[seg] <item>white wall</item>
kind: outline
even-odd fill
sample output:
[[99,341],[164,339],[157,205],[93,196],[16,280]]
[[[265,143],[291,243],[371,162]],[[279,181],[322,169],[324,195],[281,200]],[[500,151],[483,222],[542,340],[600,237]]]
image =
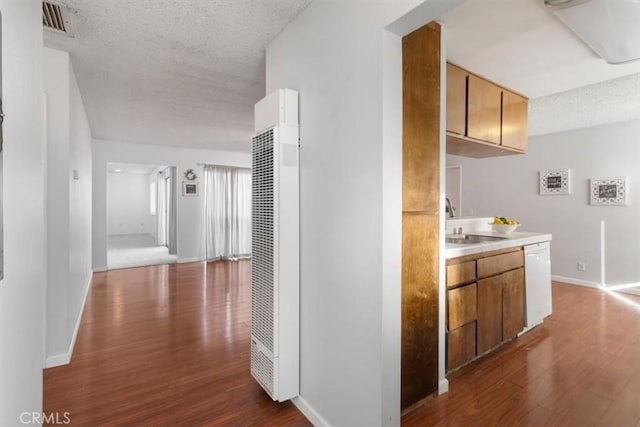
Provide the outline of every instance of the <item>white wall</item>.
[[45,153],[43,119],[43,69],[41,3],[36,1],[12,0],[0,0],[0,12],[2,16],[2,86],[4,110],[7,115],[4,124],[4,231],[5,277],[0,284],[0,426],[20,426],[20,412],[40,412],[42,407],[42,368],[44,360],[44,344],[46,263],[45,184]]
[[138,234],[149,234],[155,237],[157,233],[156,216],[150,214],[150,178],[148,174],[122,173],[108,173],[107,183],[108,203],[108,226],[107,235]]
[[[378,425],[400,425],[400,282],[402,149],[401,140],[401,45],[399,37],[384,31],[384,27],[411,9],[419,1],[375,2],[351,1],[347,2],[317,1],[310,4],[267,48],[267,94],[282,87],[300,91],[301,244],[301,389],[296,404],[317,424],[361,426]],[[401,22],[397,27],[420,26],[437,17],[429,7],[421,7],[421,18]],[[453,7],[455,2],[428,1],[424,5],[438,4],[439,8]]]
[[[529,138],[529,153],[522,156],[511,156],[482,160],[470,159],[448,155],[448,164],[461,164],[464,214],[473,209],[475,216],[503,215],[517,218],[523,225],[521,230],[553,233],[551,249],[553,275],[594,284],[600,283],[600,220],[606,221],[606,284],[618,284],[640,281],[640,265],[635,257],[640,251],[640,165],[640,146],[637,141],[640,130],[640,121],[632,121],[539,136]],[[588,178],[628,176],[628,206],[589,206]],[[538,172],[542,170],[571,168],[571,196],[539,196],[538,191]],[[579,261],[588,264],[585,272],[578,272],[576,265]]]
[[94,140],[92,145],[93,154],[93,271],[107,270],[107,163],[161,164],[177,167],[178,177],[177,223],[178,245],[178,262],[197,261],[204,259],[203,246],[204,231],[203,214],[204,209],[202,193],[197,197],[182,197],[182,179],[185,169],[195,169],[200,185],[203,178],[203,168],[196,163],[202,163],[243,167],[251,167],[250,154],[237,152],[193,149],[101,140]]
[[[47,366],[53,366],[69,362],[76,333],[91,275],[90,255],[91,241],[91,135],[85,111],[68,53],[52,49],[45,48],[44,65],[45,88],[47,107],[47,216],[48,238],[47,309],[47,335],[46,344]],[[78,171],[78,180],[73,179],[74,170]]]
[[69,222],[68,211],[69,207],[68,174],[70,161],[69,150],[70,107],[69,102],[69,58],[67,53],[51,49],[44,49],[44,64],[47,122],[47,249],[48,256],[47,289],[47,331],[46,350],[47,356],[65,353],[68,334],[67,325],[68,320],[66,315],[68,303],[66,288],[69,278],[68,260],[69,252]]
[[[92,139],[91,132],[74,71],[71,62],[69,62],[69,90],[70,126],[69,130],[70,140],[69,155],[70,159],[65,180],[68,186],[69,198],[68,212],[69,220],[69,251],[68,260],[69,276],[68,289],[67,330],[69,335],[67,339],[68,349],[65,355],[70,357],[78,330],[86,296],[88,292],[92,275],[91,260],[92,237],[91,233],[92,225],[92,160],[91,145]],[[78,179],[73,179],[73,170],[77,171]]]

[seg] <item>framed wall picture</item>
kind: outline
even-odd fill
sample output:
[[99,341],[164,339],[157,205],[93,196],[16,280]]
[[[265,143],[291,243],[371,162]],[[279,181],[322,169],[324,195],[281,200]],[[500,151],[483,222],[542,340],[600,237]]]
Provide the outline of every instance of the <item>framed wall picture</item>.
[[198,196],[198,184],[197,182],[189,181],[183,181],[182,190],[182,195],[185,196]]
[[607,178],[594,178],[590,179],[590,205],[626,205],[627,201],[627,177],[609,177]]
[[539,191],[540,195],[566,195],[570,194],[570,169],[560,169],[558,170],[539,171]]

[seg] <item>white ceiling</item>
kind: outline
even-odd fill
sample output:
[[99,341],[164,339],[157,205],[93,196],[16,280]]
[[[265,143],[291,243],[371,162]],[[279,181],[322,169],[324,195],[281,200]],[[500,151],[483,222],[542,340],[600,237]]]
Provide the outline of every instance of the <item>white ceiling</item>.
[[[45,45],[70,52],[94,138],[178,146],[248,151],[253,127],[253,105],[264,96],[264,52],[267,45],[311,0],[64,0],[73,10],[75,39],[45,32]],[[440,18],[447,33],[447,55],[449,60],[531,98],[530,105],[530,136],[588,125],[640,118],[637,77],[624,77],[640,73],[640,61],[619,65],[610,65],[593,53],[543,5],[543,0],[469,0]],[[612,107],[603,112],[602,103]]]
[[253,105],[265,95],[264,54],[266,45],[312,0],[107,0],[62,0],[72,11],[74,39],[45,31],[45,46],[69,51],[94,138],[156,144],[248,151],[253,129]]

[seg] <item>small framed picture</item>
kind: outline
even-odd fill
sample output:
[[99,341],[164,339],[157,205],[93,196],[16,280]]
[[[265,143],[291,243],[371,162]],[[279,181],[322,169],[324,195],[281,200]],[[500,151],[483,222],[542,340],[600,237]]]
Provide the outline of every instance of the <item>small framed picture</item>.
[[570,194],[570,169],[561,169],[559,170],[539,171],[539,191],[540,195],[566,195]]
[[607,178],[595,178],[590,180],[590,205],[626,205],[627,201],[627,190],[626,177],[609,177]]
[[185,196],[198,196],[198,184],[197,182],[189,181],[183,181],[182,190],[182,195]]

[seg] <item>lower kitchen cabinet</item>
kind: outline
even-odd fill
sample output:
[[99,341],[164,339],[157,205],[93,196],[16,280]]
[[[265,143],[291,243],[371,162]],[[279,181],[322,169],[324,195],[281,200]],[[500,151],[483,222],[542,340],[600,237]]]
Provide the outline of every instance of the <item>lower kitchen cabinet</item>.
[[478,296],[477,305],[478,315],[477,346],[478,356],[494,348],[502,342],[502,312],[503,308],[502,295],[502,288],[503,286],[502,275],[498,275],[490,278],[484,279],[478,281]]
[[447,341],[447,366],[451,369],[458,367],[475,358],[476,352],[477,288],[476,282],[468,285],[449,290],[447,292],[447,326],[448,330]]
[[447,293],[448,309],[448,329],[452,330],[457,328],[477,319],[477,307],[476,303],[477,297],[477,285],[474,283],[469,285],[450,290]]
[[477,310],[478,314],[477,325],[477,351],[480,355],[494,348],[503,342],[514,338],[524,327],[524,268],[518,268],[489,278],[478,281],[478,295]]
[[[450,281],[447,277],[447,371],[453,370],[494,349],[504,342],[513,339],[524,327],[525,291],[523,250],[515,247],[512,251],[502,251],[480,255],[475,258],[467,256],[447,261],[447,271],[452,273]],[[458,273],[463,269],[467,272],[476,271],[476,275]]]
[[515,337],[524,327],[524,297],[525,293],[524,268],[520,268],[502,274],[503,281],[502,298],[502,337],[504,341]]
[[476,357],[476,321],[474,321],[455,329],[449,331],[447,338],[447,364],[448,370],[451,370],[461,366],[472,360]]

